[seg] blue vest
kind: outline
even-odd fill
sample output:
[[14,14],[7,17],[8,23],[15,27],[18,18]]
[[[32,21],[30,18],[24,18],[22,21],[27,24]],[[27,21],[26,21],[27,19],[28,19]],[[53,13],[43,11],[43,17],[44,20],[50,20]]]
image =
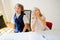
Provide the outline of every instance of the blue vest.
[[26,14],[22,13],[17,19],[16,14],[14,16],[15,26],[16,24],[14,32],[16,33],[21,32],[23,31],[24,25],[23,16]]

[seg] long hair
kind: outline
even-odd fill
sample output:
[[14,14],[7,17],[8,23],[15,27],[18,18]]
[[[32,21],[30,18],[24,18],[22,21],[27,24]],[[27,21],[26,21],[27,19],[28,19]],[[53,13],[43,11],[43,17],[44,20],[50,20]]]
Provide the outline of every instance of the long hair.
[[35,7],[35,10],[36,8],[39,12],[39,15],[42,16],[43,16],[39,8]]

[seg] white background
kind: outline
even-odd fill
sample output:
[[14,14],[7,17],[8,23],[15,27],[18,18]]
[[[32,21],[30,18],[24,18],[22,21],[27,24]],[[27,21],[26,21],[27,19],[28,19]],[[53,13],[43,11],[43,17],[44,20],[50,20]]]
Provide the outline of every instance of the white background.
[[14,5],[17,3],[23,4],[25,9],[33,10],[34,7],[38,7],[41,11],[44,16],[45,16],[47,21],[49,21],[53,23],[53,29],[57,29],[60,30],[60,0],[0,0],[0,10],[4,11],[2,12],[6,17],[8,21],[11,21],[12,14],[14,13]]

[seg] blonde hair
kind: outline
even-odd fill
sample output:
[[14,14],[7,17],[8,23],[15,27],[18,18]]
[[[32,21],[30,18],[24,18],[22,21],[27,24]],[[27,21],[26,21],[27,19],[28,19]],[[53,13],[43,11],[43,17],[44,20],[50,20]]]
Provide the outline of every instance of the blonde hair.
[[39,15],[42,16],[43,16],[39,8],[35,7],[34,8],[39,11]]

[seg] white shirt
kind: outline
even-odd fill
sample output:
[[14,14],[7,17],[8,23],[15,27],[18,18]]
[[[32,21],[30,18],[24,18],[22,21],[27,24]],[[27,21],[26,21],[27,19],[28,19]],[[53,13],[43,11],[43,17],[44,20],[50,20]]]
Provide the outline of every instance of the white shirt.
[[[24,15],[23,18],[24,24],[27,23],[29,24],[29,21],[26,15]],[[12,16],[12,18],[11,23],[15,24],[14,19],[13,17],[15,16]],[[17,19],[21,14],[16,14]]]
[[[34,25],[35,29],[35,32],[39,32],[44,31],[42,29],[44,26],[42,22],[38,20],[37,19],[35,26]],[[33,27],[32,24],[33,25],[36,19],[36,18],[33,17],[33,15],[31,15],[31,28]],[[43,16],[39,18],[43,19],[42,20],[46,18]],[[48,29],[47,26],[46,29]]]

